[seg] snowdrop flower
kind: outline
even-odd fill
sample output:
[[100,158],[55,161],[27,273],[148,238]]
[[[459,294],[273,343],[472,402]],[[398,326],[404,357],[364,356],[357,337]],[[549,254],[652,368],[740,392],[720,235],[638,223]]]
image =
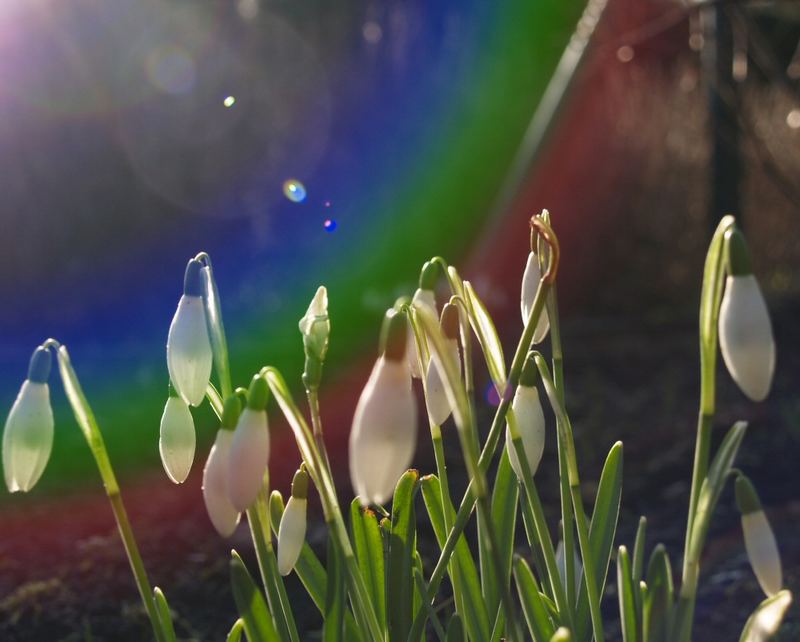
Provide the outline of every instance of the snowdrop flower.
[[54,432],[54,421],[49,395],[48,379],[51,368],[52,358],[49,349],[39,346],[31,357],[27,379],[23,383],[5,424],[2,446],[5,482],[10,492],[29,491],[40,478],[51,454]]
[[204,289],[202,271],[203,265],[193,258],[187,265],[184,282],[184,293],[181,298],[169,329],[167,345],[167,362],[170,378],[177,391],[187,404],[197,406],[203,401],[210,378],[213,356],[208,331],[203,293]]
[[728,370],[740,389],[753,401],[760,401],[766,398],[770,390],[775,364],[775,347],[769,315],[759,286],[752,272],[748,250],[743,236],[739,230],[729,230],[726,235],[728,257],[728,274],[719,313],[719,338],[722,355]]
[[[424,264],[420,275],[419,286],[413,295],[411,305],[420,308],[425,308],[435,319],[438,315],[436,308],[435,295],[433,289],[436,283],[437,269],[437,264],[429,261]],[[409,321],[407,340],[406,356],[411,374],[415,378],[421,378],[420,363],[415,337]]]
[[196,442],[195,428],[190,410],[186,403],[177,393],[171,384],[169,390],[169,396],[162,415],[160,426],[159,451],[164,469],[171,481],[178,484],[182,483],[188,476],[194,457]]
[[291,494],[281,519],[278,533],[277,556],[278,570],[282,576],[286,576],[293,570],[305,542],[306,526],[306,517],[308,486],[308,475],[303,465],[294,475]]
[[[451,414],[452,410],[444,388],[443,376],[433,358],[430,357],[427,365],[426,378],[426,402],[430,421],[435,425],[441,426]],[[457,306],[448,302],[443,308],[440,323],[446,342],[448,358],[459,367],[460,362],[458,342],[459,330],[459,315]]]
[[[524,366],[512,403],[512,408],[518,431],[521,437],[531,475],[535,474],[543,454],[545,435],[545,423],[543,411],[536,385],[538,381],[538,371],[533,359],[529,359]],[[519,479],[523,480],[523,472],[513,444],[510,428],[506,426],[506,446],[511,465]]]
[[403,315],[389,309],[384,320],[382,353],[375,365],[357,404],[349,440],[349,459],[351,479],[354,490],[363,505],[384,503],[392,494],[397,481],[411,463],[416,445],[416,402],[411,387],[411,379],[406,355],[406,336],[408,324]]
[[779,629],[785,614],[792,601],[792,595],[790,591],[784,590],[772,598],[764,602],[748,620],[740,642],[767,642],[772,639]]
[[225,403],[221,425],[208,457],[203,473],[202,492],[207,511],[212,523],[217,531],[224,537],[229,537],[235,530],[240,518],[240,512],[234,507],[229,498],[227,489],[230,460],[231,443],[233,438],[233,431],[237,423],[241,409],[241,404],[236,396],[231,396]]
[[741,520],[747,554],[751,565],[761,587],[765,594],[769,597],[776,595],[782,588],[783,583],[781,562],[775,538],[769,523],[765,515],[756,491],[749,479],[743,475],[739,475],[736,480],[735,491],[737,505],[742,515]]
[[321,378],[322,368],[328,347],[330,328],[330,321],[328,315],[328,302],[327,291],[324,286],[319,286],[311,302],[305,315],[299,322],[299,328],[303,338],[305,357],[305,367],[303,377],[304,384],[308,390],[317,389]]
[[[521,309],[523,324],[527,324],[536,294],[539,287],[541,276],[541,272],[537,255],[533,252],[529,252],[528,258],[522,281],[521,298]],[[543,308],[538,321],[533,337],[533,344],[541,343],[545,338],[549,330],[549,321],[546,309]]]
[[267,469],[270,450],[270,441],[266,409],[269,393],[267,382],[261,375],[255,375],[252,380],[248,393],[247,407],[241,413],[231,442],[227,489],[231,503],[239,511],[244,511],[253,503],[262,487],[264,475]]

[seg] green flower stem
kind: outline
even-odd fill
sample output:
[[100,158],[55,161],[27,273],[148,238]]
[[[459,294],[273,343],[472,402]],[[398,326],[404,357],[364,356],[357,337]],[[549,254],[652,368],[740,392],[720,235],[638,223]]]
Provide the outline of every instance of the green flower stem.
[[566,458],[566,469],[577,529],[581,557],[584,561],[584,578],[586,585],[595,642],[604,642],[602,616],[600,610],[600,597],[589,542],[589,530],[581,496],[576,454],[571,424],[542,354],[536,353],[535,361],[551,404],[557,417],[557,428],[565,446]]
[[526,500],[534,526],[536,538],[542,553],[547,573],[542,579],[550,584],[559,612],[563,617],[563,621],[570,629],[574,631],[574,602],[570,602],[564,588],[558,569],[555,552],[546,521],[543,509],[528,462],[523,442],[518,430],[515,416],[512,409],[507,416],[512,440],[523,475],[523,485],[525,492]]
[[317,448],[319,451],[326,470],[326,474],[332,478],[331,468],[323,433],[320,411],[318,391],[316,388],[308,388],[306,392],[312,424],[314,438]]
[[157,642],[166,642],[167,636],[160,621],[151,586],[122,500],[118,483],[105,446],[103,437],[92,410],[83,392],[71,363],[66,347],[61,345],[55,339],[48,339],[44,346],[57,348],[58,364],[64,388],[77,422],[83,433],[96,464],[112,509],[139,592],[152,626]]
[[723,292],[725,275],[724,242],[725,232],[736,223],[734,217],[726,216],[719,223],[712,238],[705,262],[699,319],[699,339],[701,386],[695,450],[684,553],[681,590],[674,622],[675,642],[688,641],[691,632],[699,573],[699,557],[702,547],[693,556],[691,543],[700,491],[707,474],[710,456],[711,433],[716,405],[716,360],[717,356],[719,307]]
[[219,297],[210,256],[205,252],[199,252],[194,259],[201,262],[208,268],[210,278],[209,280],[210,290],[209,294],[210,300],[205,301],[209,307],[209,326],[214,356],[214,363],[218,376],[223,398],[226,399],[231,395],[233,390],[232,386],[227,341],[223,323]]
[[[476,501],[476,481],[471,479],[460,504],[453,527],[449,534],[430,579],[427,599],[431,603],[435,597],[458,539],[466,526]],[[508,377],[508,386],[513,389],[517,386],[538,321],[544,307],[546,297],[552,284],[543,278],[535,298],[527,323],[517,346]],[[485,476],[497,447],[511,402],[510,395],[504,395],[498,407],[478,462],[478,467]],[[419,607],[408,641],[415,642],[421,636],[425,620],[425,608]]]
[[382,642],[384,636],[352,548],[338,501],[333,481],[326,469],[312,432],[294,401],[282,376],[276,368],[267,366],[261,369],[284,415],[292,428],[299,448],[320,497],[326,522],[330,532],[340,550],[345,566],[348,586],[356,618],[361,629],[374,642]]

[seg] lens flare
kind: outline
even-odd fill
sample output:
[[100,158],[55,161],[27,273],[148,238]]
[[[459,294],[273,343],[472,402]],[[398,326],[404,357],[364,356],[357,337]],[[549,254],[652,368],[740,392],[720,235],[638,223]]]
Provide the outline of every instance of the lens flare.
[[305,186],[299,180],[293,179],[287,179],[283,185],[283,192],[287,199],[298,204],[306,199],[307,193]]

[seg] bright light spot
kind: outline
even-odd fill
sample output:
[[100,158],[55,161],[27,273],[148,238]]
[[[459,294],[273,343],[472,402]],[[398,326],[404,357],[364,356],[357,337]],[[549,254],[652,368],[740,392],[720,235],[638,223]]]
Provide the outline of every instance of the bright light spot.
[[234,96],[230,95],[224,99],[223,103],[226,108],[230,108],[231,107],[235,104],[236,100]]
[[362,33],[365,41],[371,44],[377,44],[382,38],[382,29],[380,25],[373,21],[367,21],[362,28]]
[[257,16],[259,9],[258,0],[239,0],[237,4],[237,10],[242,19],[251,20]]
[[283,184],[283,192],[287,199],[293,202],[299,203],[306,199],[307,194],[306,189],[302,183],[295,179],[288,179]]
[[326,231],[330,233],[331,232],[335,231],[337,227],[337,224],[335,220],[331,219],[326,219],[324,223],[324,227]]
[[146,72],[150,82],[163,92],[170,94],[184,94],[190,91],[194,85],[196,77],[195,64],[186,52],[178,47],[168,46],[153,49],[148,55],[146,61]]
[[324,204],[325,207],[327,208],[331,206],[331,202],[329,201],[325,201]]
[[627,63],[631,61],[634,57],[634,52],[633,48],[627,45],[622,45],[624,46],[619,47],[616,54],[619,61],[623,63]]
[[787,125],[792,129],[796,129],[800,128],[800,109],[796,108],[790,111],[787,115],[786,120]]

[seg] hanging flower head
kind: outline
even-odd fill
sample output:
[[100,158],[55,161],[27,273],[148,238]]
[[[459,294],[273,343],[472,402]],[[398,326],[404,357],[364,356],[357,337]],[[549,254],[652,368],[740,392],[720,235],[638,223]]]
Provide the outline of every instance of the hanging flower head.
[[233,435],[231,446],[227,488],[231,502],[237,510],[244,511],[254,502],[263,484],[263,479],[269,462],[270,444],[266,408],[269,396],[269,391],[267,383],[263,376],[257,375],[252,379],[248,392],[247,405],[240,416]]
[[[532,475],[536,473],[543,454],[545,435],[545,421],[537,387],[539,376],[538,370],[532,357],[525,363],[512,403],[512,409],[517,428],[521,438],[529,469]],[[519,480],[523,479],[523,473],[517,453],[512,441],[510,427],[506,427],[506,446],[511,465]]]
[[743,475],[739,475],[736,480],[735,489],[736,501],[740,512],[746,550],[750,563],[762,589],[768,597],[774,596],[782,589],[783,583],[781,562],[774,534],[766,517],[756,491],[749,479]]
[[160,425],[159,450],[163,466],[169,478],[174,482],[180,484],[187,478],[193,462],[196,444],[195,428],[190,410],[186,403],[177,393],[173,385],[169,385],[169,396],[163,412]]
[[349,457],[351,478],[354,490],[364,505],[372,503],[382,504],[391,496],[397,481],[410,464],[416,447],[416,402],[411,389],[411,380],[406,354],[408,323],[403,314],[391,309],[385,316],[382,330],[381,355],[375,365],[357,404],[349,440]]
[[[444,386],[443,379],[435,360],[431,357],[428,361],[426,376],[426,402],[430,420],[436,425],[441,426],[451,414],[452,410]],[[460,360],[458,343],[459,331],[459,314],[457,306],[448,302],[443,308],[440,320],[440,326],[444,335],[448,352],[446,356],[455,364],[460,365]]]
[[306,528],[306,518],[308,487],[308,475],[303,465],[295,473],[292,484],[291,494],[281,519],[278,533],[277,556],[278,570],[282,576],[286,576],[293,570],[305,542]]
[[749,252],[744,237],[736,228],[727,231],[725,235],[727,254],[728,274],[719,314],[719,337],[720,347],[725,364],[735,382],[750,399],[757,401],[765,399],[770,390],[775,364],[775,347],[770,319],[764,299],[751,267]]
[[238,421],[241,410],[241,404],[237,396],[232,396],[225,401],[221,425],[217,433],[215,442],[210,451],[203,473],[202,492],[207,511],[212,523],[217,531],[224,537],[228,537],[233,534],[240,519],[240,512],[232,503],[228,494],[228,480],[229,474],[231,445],[234,429]]
[[39,346],[31,357],[27,379],[23,383],[5,424],[2,446],[5,482],[10,492],[29,491],[40,478],[51,454],[54,432],[54,422],[49,393],[48,380],[51,368],[52,358],[49,349]]
[[[415,307],[423,307],[432,315],[434,319],[438,316],[434,291],[438,273],[437,263],[428,260],[423,266],[420,274],[419,285],[412,298],[411,304]],[[422,378],[422,373],[420,369],[418,351],[414,334],[409,325],[407,336],[406,356],[411,374],[414,378]]]
[[203,401],[210,378],[213,356],[208,330],[206,312],[203,297],[204,290],[202,264],[193,258],[187,265],[184,282],[184,291],[169,329],[167,345],[167,362],[170,378],[179,395],[190,405],[197,406]]
[[[527,262],[523,276],[521,292],[521,309],[523,324],[527,324],[535,297],[539,288],[541,276],[542,276],[537,255],[532,250],[528,256]],[[533,344],[541,343],[546,337],[549,330],[549,321],[546,309],[542,309],[533,337]]]

